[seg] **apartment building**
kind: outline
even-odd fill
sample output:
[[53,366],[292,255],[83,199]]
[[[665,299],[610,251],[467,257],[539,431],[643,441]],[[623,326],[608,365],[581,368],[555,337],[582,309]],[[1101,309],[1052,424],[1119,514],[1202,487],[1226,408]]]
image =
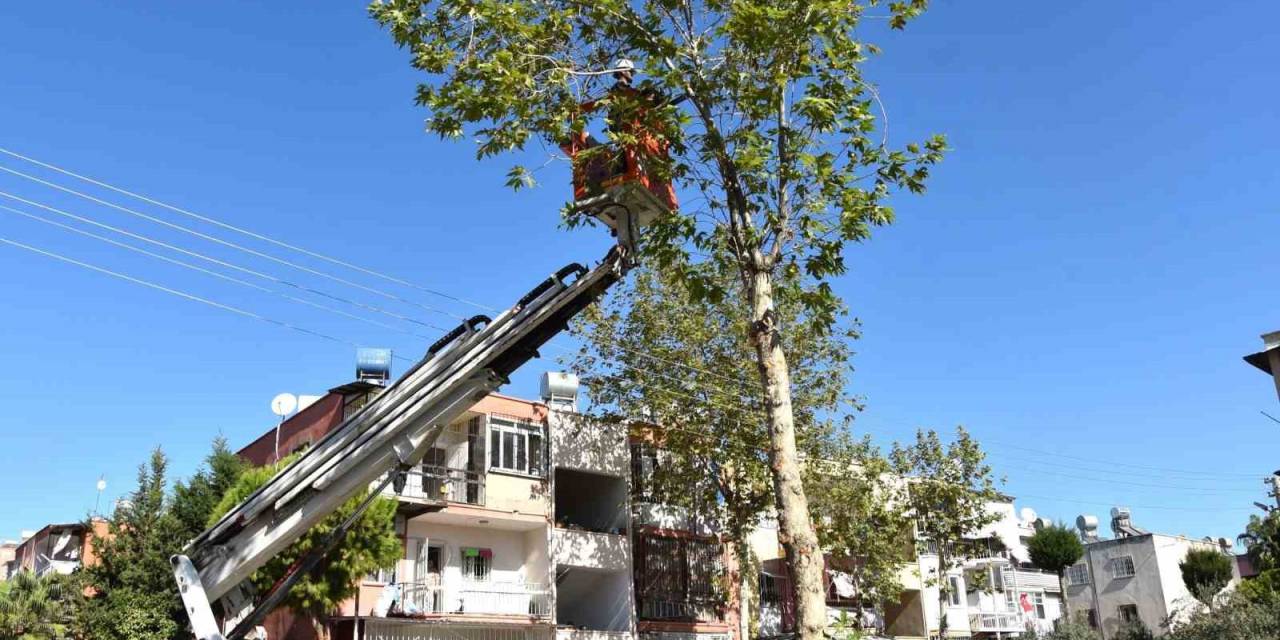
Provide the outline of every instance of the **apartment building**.
[[[1061,589],[1056,576],[1031,567],[1025,541],[1034,533],[1038,518],[1032,509],[1016,510],[1012,499],[989,503],[988,507],[998,517],[993,523],[977,531],[954,553],[964,558],[960,565],[940,575],[937,546],[925,540],[904,540],[910,559],[899,570],[899,581],[904,588],[897,603],[877,612],[871,603],[864,603],[862,624],[899,640],[927,640],[941,636],[942,620],[945,615],[948,638],[1015,638],[1028,631],[1048,632],[1064,611]],[[752,539],[756,554],[764,559],[760,598],[760,634],[765,637],[783,635],[795,627],[786,596],[790,588],[781,550],[771,532],[772,522],[766,522]],[[828,619],[834,623],[838,618],[857,619],[859,597],[849,577],[850,567],[828,557],[825,578]],[[940,592],[945,585],[947,596],[945,604],[941,603]]]
[[[713,531],[691,527],[694,517],[638,502],[633,511],[631,473],[636,464],[626,425],[595,423],[576,412],[577,382],[571,375],[545,374],[539,402],[492,393],[447,427],[421,463],[386,490],[399,504],[395,527],[403,542],[403,556],[395,567],[364,578],[356,596],[325,621],[333,637],[378,640],[621,640],[639,635],[654,640],[728,640],[723,603],[706,595],[718,586],[705,577],[723,570],[724,547]],[[262,465],[316,441],[379,392],[377,383],[357,382],[335,388],[280,425],[241,450],[241,456]],[[265,622],[269,638],[313,638],[311,624],[280,610]]]
[[1092,516],[1079,516],[1077,525],[1085,542],[1085,556],[1067,571],[1067,604],[1072,618],[1086,621],[1102,633],[1104,640],[1111,638],[1126,624],[1140,623],[1158,636],[1168,631],[1162,627],[1167,619],[1176,623],[1180,616],[1200,606],[1183,583],[1179,566],[1189,551],[1198,548],[1228,553],[1232,546],[1225,540],[1197,540],[1180,536],[1151,533],[1134,526],[1128,509],[1117,507],[1111,513],[1112,539],[1099,539],[1097,530],[1098,520]]
[[93,518],[87,523],[81,522],[46,525],[13,546],[5,572],[6,576],[22,571],[29,571],[41,576],[49,573],[68,574],[87,564],[92,564],[97,560],[92,547],[94,538],[108,535],[108,522],[99,518]]

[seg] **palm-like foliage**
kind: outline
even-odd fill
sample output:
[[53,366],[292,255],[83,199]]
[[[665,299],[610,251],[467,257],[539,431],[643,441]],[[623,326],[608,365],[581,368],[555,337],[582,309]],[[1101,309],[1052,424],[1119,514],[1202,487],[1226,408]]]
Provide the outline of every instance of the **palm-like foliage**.
[[38,576],[28,571],[23,571],[10,578],[9,588],[0,598],[0,638],[49,638],[56,634],[56,625],[65,621],[67,617],[67,611],[62,581],[59,576],[52,574]]
[[1264,517],[1254,515],[1250,517],[1250,521],[1246,528],[1246,532],[1237,538],[1246,545],[1251,562],[1260,570],[1280,568],[1280,510],[1270,512]]

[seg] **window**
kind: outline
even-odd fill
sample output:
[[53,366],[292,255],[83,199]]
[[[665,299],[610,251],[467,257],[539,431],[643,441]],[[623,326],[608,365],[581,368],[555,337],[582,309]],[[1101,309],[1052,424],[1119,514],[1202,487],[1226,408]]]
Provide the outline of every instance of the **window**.
[[492,561],[492,550],[484,548],[465,547],[461,549],[462,561],[462,575],[465,580],[488,581],[490,577],[490,572]]
[[1118,606],[1118,616],[1123,623],[1130,623],[1139,621],[1138,607],[1133,604],[1127,604]]
[[515,472],[541,477],[545,473],[544,437],[540,426],[526,422],[490,417],[490,469]]
[[1111,568],[1113,579],[1118,579],[1131,577],[1136,574],[1134,562],[1132,556],[1122,556],[1111,559]]
[[1043,593],[1031,593],[1030,598],[1031,602],[1034,607],[1035,617],[1040,620],[1046,619],[1045,601],[1045,597]]
[[948,596],[951,607],[961,606],[961,596],[963,589],[960,576],[948,576]]
[[394,568],[379,568],[365,576],[364,582],[371,583],[390,584],[396,582],[396,573]]
[[1087,565],[1080,563],[1072,566],[1068,568],[1067,575],[1068,584],[1074,586],[1086,585],[1090,583],[1089,571]]

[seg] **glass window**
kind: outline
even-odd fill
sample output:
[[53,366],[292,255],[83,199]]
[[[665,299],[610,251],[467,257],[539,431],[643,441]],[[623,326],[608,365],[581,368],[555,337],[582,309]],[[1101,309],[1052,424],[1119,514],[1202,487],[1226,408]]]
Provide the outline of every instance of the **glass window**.
[[948,595],[951,606],[960,606],[963,589],[960,576],[948,576]]
[[1134,562],[1132,556],[1120,556],[1122,557],[1113,558],[1111,562],[1113,579],[1133,577],[1136,573]]
[[1032,603],[1034,607],[1036,618],[1042,620],[1046,619],[1045,600],[1043,593],[1032,593],[1031,596]]
[[489,425],[490,431],[490,469],[501,470],[540,476],[545,473],[545,438],[540,426],[530,423],[491,417]]
[[462,557],[462,575],[465,580],[487,581],[490,577],[491,553],[489,549],[467,548],[461,549]]
[[1136,605],[1132,604],[1127,604],[1118,606],[1118,614],[1121,621],[1127,623],[1139,621],[1138,609]]

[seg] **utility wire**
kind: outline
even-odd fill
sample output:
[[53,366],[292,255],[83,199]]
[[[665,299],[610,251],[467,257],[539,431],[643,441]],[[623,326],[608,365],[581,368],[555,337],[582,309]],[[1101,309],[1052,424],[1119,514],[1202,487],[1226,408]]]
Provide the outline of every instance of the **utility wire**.
[[490,307],[413,283],[397,277],[298,246],[173,205],[110,184],[34,158],[0,147],[0,152],[15,158],[156,206],[229,230],[299,253],[391,282],[484,310],[496,311]]
[[[502,310],[435,289],[429,288],[389,274],[299,246],[158,200],[88,176],[0,147],[0,153],[168,210],[293,251],[388,281],[495,313]],[[435,312],[445,314],[459,320],[464,318],[428,306],[409,301],[390,293],[354,283],[348,280],[317,271],[197,232],[44,180],[12,169],[0,167],[4,171],[61,191],[176,229],[317,275]],[[641,351],[615,344],[616,348],[654,361],[695,371],[734,383],[750,389],[749,383],[739,378],[663,358]],[[567,347],[556,346],[567,351]]]
[[[72,171],[68,169],[0,147],[0,153],[174,212],[284,248],[391,282],[486,310],[499,311],[493,307],[473,302],[457,296],[419,285],[392,275],[288,243],[270,236],[239,227]],[[4,171],[44,185],[187,233],[350,286],[458,319],[462,317],[370,287],[300,265],[198,232],[15,170],[0,167]],[[1089,462],[1094,462],[1163,473],[1226,477],[1256,477],[1252,474],[1237,474],[1173,469],[1127,463],[1102,461],[1039,450],[985,439],[984,444],[1008,447],[1042,455]],[[615,348],[650,360],[704,374],[750,388],[744,380],[613,343]],[[308,292],[366,308],[439,330],[443,329],[376,308],[338,298],[326,293],[304,288]],[[555,343],[548,344],[571,354],[578,351]],[[738,394],[743,400],[756,401],[755,397]],[[4,196],[35,204],[6,193],[0,192]],[[219,262],[224,266],[244,270],[229,263]],[[161,245],[171,249],[191,253],[168,245]],[[281,284],[296,286],[277,279]],[[129,233],[112,228],[118,232]]]
[[[357,343],[264,316],[244,309],[212,300],[75,259],[0,236],[0,242],[41,255],[172,295],[246,317],[315,337],[350,346],[360,346]],[[1149,505],[1134,505],[1139,508],[1188,510],[1203,511],[1210,510],[1223,511],[1231,509],[1215,508],[1173,507]],[[1030,494],[1022,494],[1026,497],[1069,502],[1083,502],[1056,497],[1036,496]],[[708,402],[709,398],[702,398],[678,392],[670,392],[678,395],[682,395],[700,402]],[[634,369],[643,373],[676,380],[653,371]],[[743,441],[748,446],[764,450],[757,445]],[[736,411],[742,411],[742,406],[730,407]],[[678,427],[663,427],[679,430],[692,431]],[[393,354],[393,357],[403,360],[410,359]],[[617,376],[603,376],[620,380]],[[710,434],[701,434],[710,438]]]
[[27,212],[0,204],[0,209],[34,220],[126,249],[141,254],[249,288],[331,313],[393,331],[428,340],[434,339],[387,323],[354,314],[291,295],[202,267],[153,252]]
[[[1201,476],[1205,479],[1227,479],[1256,478],[1258,474],[1221,472],[1198,470],[1177,469],[1142,465],[1116,461],[1089,458],[1027,447],[997,440],[983,438],[982,443],[986,446],[993,446],[1017,450],[1044,456],[1074,460],[1089,463],[1110,465],[1166,474],[1180,474],[1192,476]],[[862,429],[873,430],[888,435],[890,431],[884,427],[874,427],[863,424]],[[907,425],[886,425],[906,429]],[[914,432],[920,427],[909,427],[910,431]],[[1188,480],[1194,480],[1194,478],[1184,478]]]
[[[189,293],[71,258],[60,254],[42,249],[6,238],[0,236],[0,242],[18,248],[113,277],[232,313],[326,340],[350,346],[359,347],[357,343],[264,316],[244,309],[198,296]],[[394,354],[393,357],[405,360],[411,360]]]
[[66,193],[85,199],[184,233],[295,269],[412,306],[460,320],[466,319],[459,315],[407,299],[397,295],[344,278],[321,271],[241,245],[113,203],[79,191],[62,186],[16,170],[0,166],[0,170]]
[[296,283],[265,273],[212,257],[120,228],[41,203],[0,191],[1,196],[32,206],[87,224],[126,236],[250,275],[356,307],[383,314],[407,322],[441,331],[449,331],[447,329],[378,307],[332,294]]

